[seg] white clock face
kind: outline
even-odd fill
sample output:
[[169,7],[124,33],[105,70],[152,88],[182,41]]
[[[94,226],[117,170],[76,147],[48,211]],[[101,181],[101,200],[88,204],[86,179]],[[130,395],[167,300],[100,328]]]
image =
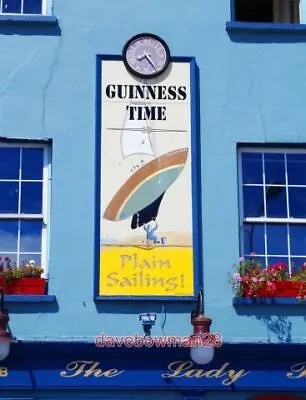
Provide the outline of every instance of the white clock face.
[[165,43],[160,39],[150,35],[146,36],[138,36],[128,42],[123,54],[126,65],[130,72],[143,77],[150,77],[157,76],[165,70],[169,62],[169,51]]

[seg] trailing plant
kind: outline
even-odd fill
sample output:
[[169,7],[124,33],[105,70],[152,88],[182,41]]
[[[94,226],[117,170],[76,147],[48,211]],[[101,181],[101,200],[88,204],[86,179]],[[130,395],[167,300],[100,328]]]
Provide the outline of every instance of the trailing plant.
[[17,267],[16,263],[13,263],[9,257],[4,258],[0,257],[0,277],[3,277],[7,283],[9,283],[16,279],[20,279],[28,277],[35,278],[39,278],[43,272],[43,269],[39,266],[37,266],[33,260],[29,261],[23,261],[21,267]]
[[300,282],[299,291],[297,298],[306,298],[306,261],[302,264],[301,268],[296,270],[290,274],[287,263],[279,262],[266,266],[265,267],[253,252],[250,259],[245,259],[241,256],[238,263],[233,265],[234,270],[230,275],[230,282],[232,285],[233,290],[236,296],[257,297],[261,289],[263,289],[271,293],[275,292],[277,288],[277,282],[282,281]]

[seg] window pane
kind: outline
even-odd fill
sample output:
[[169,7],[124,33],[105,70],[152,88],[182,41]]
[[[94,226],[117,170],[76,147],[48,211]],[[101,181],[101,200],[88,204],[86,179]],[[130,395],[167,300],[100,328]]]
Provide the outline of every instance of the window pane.
[[41,14],[42,12],[42,0],[24,0],[24,8],[23,12],[29,14]]
[[17,213],[18,211],[18,195],[19,191],[18,186],[18,182],[0,182],[0,194],[1,192],[0,201],[0,213]]
[[21,0],[3,0],[3,8],[2,12],[5,13],[21,13]]
[[22,180],[42,180],[43,174],[43,149],[37,148],[22,148]]
[[[284,257],[269,257],[268,259],[268,263],[270,266],[276,263],[285,263],[288,267],[289,260],[288,258],[283,256]],[[289,272],[289,269],[287,269],[287,272]]]
[[243,232],[244,242],[244,255],[252,253],[250,252],[254,252],[257,254],[265,254],[264,233],[264,224],[246,224],[245,223]]
[[235,0],[235,17],[236,21],[251,22],[273,22],[273,7],[272,0],[254,0],[250,1],[246,0]]
[[291,249],[290,253],[293,255],[306,255],[306,225],[291,225],[289,226],[290,232],[290,245]]
[[244,186],[243,189],[243,199],[244,217],[257,217],[264,216],[264,212],[263,191],[263,187],[256,187]]
[[300,218],[305,218],[306,216],[306,188],[296,188],[289,187],[289,205],[290,215],[291,217]]
[[20,253],[20,266],[21,266],[23,262],[28,262],[33,260],[37,266],[41,266],[41,254],[28,254]]
[[267,217],[282,217],[286,218],[287,216],[286,190],[285,187],[271,186],[266,190],[266,201]]
[[286,183],[285,174],[285,163],[284,154],[278,154],[266,153],[264,154],[265,166],[265,176],[266,184],[284,184]]
[[288,154],[287,157],[287,163],[288,183],[290,185],[306,185],[306,154]]
[[286,225],[276,224],[267,224],[267,253],[270,255],[284,255],[288,254],[287,231],[287,227]]
[[20,252],[41,252],[41,245],[42,225],[42,221],[20,221]]
[[17,251],[18,229],[18,221],[2,221],[4,220],[0,221],[0,251],[1,253],[10,252],[15,252]]
[[26,182],[21,184],[21,213],[31,213],[33,214],[38,213],[38,214],[42,212],[42,183],[30,183]]
[[244,184],[249,183],[255,183],[259,184],[263,182],[262,159],[262,154],[260,153],[242,153],[242,162],[243,182]]
[[19,179],[20,156],[20,150],[19,148],[5,147],[0,147],[0,179]]
[[261,262],[262,268],[264,268],[268,265],[266,265],[266,261],[265,257],[256,257],[256,260],[259,260]]
[[292,257],[291,259],[290,257],[291,263],[291,271],[294,272],[298,270],[302,267],[306,260],[306,258],[298,258]]
[[257,256],[253,257],[248,255],[244,257],[246,258],[244,259],[248,260],[252,258],[255,262],[256,263],[260,263],[262,268],[264,268],[266,266],[265,257],[261,257]]
[[[6,267],[10,265],[12,268],[17,262],[17,254],[9,254],[9,255],[5,253],[0,253],[0,264],[1,266]],[[6,259],[10,259],[8,261],[4,260]]]

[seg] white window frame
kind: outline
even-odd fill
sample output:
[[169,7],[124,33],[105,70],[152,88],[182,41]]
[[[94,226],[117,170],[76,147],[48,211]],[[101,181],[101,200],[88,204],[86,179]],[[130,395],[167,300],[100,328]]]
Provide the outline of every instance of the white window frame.
[[5,0],[0,0],[0,15],[12,15],[31,16],[42,16],[51,15],[52,13],[53,0],[41,0],[42,4],[42,10],[41,14],[31,14],[23,13],[24,4],[24,0],[21,0],[21,12],[19,13],[4,13],[2,12],[3,2]]
[[300,11],[299,9],[300,13],[300,23],[303,24],[306,22],[306,0],[300,0],[300,6],[299,4]]
[[[239,215],[240,237],[240,252],[243,257],[244,255],[244,223],[263,223],[261,224],[273,223],[282,224],[287,227],[292,224],[306,224],[306,218],[294,218],[290,217],[284,218],[254,217],[248,217],[244,218],[243,213],[243,185],[242,178],[243,174],[242,165],[242,153],[254,153],[297,154],[306,154],[306,148],[266,147],[247,147],[239,147],[237,151],[238,159],[238,174],[239,196]],[[264,236],[265,254],[259,254],[258,257],[265,258],[266,265],[268,265],[268,257],[280,257],[280,262],[282,256],[270,254],[267,251],[267,233],[265,228]],[[285,177],[286,181],[285,185],[273,185],[279,187],[285,187],[286,193],[287,215],[289,215],[288,194],[288,176],[286,167],[287,163],[285,161]],[[288,255],[283,254],[288,258],[288,266],[290,275],[292,271],[290,248],[290,236],[287,228]],[[254,186],[265,187],[265,175],[264,160],[263,163],[263,184],[245,184],[245,186]],[[264,194],[264,213],[266,216],[266,190],[263,190]],[[306,185],[290,185],[290,187],[306,187]],[[306,253],[305,256],[294,256],[294,258],[306,259]],[[269,183],[269,187],[274,186]]]
[[[42,214],[21,214],[16,213],[12,214],[6,213],[0,213],[0,220],[9,220],[13,219],[18,221],[23,220],[42,220],[41,256],[41,267],[44,269],[42,277],[47,278],[48,274],[48,234],[49,230],[50,196],[51,168],[51,160],[50,147],[48,143],[27,142],[17,141],[18,140],[10,142],[0,142],[0,147],[27,148],[39,148],[43,149],[43,165],[42,188]],[[20,235],[18,231],[17,248],[17,266],[20,267],[19,253],[20,239]],[[0,179],[1,182],[8,181],[13,182],[13,179]],[[21,185],[21,170],[20,168],[18,181]],[[20,192],[18,200],[20,203]],[[22,180],[26,182],[28,180]],[[20,191],[20,185],[18,190]]]

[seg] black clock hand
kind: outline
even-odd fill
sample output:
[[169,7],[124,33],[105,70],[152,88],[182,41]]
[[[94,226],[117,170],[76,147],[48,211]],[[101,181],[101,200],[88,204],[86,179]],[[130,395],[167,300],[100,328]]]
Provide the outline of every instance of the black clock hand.
[[152,66],[155,70],[155,71],[157,70],[155,66],[155,65],[152,60],[151,55],[145,52],[144,53],[144,57],[147,58],[147,59]]
[[140,61],[145,58],[147,57],[144,55],[140,56],[140,55],[136,57],[138,61]]

